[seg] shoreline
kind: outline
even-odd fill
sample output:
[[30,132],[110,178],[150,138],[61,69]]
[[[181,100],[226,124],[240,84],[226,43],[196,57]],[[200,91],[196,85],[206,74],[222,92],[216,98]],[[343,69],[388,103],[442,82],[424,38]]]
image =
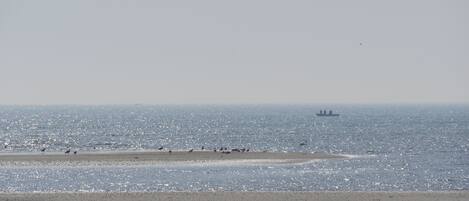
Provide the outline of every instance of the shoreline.
[[241,200],[264,201],[275,201],[298,200],[310,201],[314,200],[333,201],[345,200],[352,201],[435,201],[439,200],[452,201],[456,201],[469,200],[469,191],[459,191],[419,192],[361,192],[328,191],[324,192],[101,192],[97,193],[77,192],[64,192],[12,193],[0,193],[0,200],[11,200],[34,201],[46,200],[55,201],[64,200],[87,201],[97,200],[104,201],[133,201],[168,200],[177,201],[200,200],[207,200],[230,201]]
[[77,154],[66,154],[57,152],[35,153],[0,153],[0,164],[22,164],[26,162],[42,164],[71,163],[89,163],[93,162],[116,163],[130,163],[153,162],[161,163],[180,162],[226,162],[228,161],[248,163],[260,163],[264,162],[271,163],[298,163],[316,160],[331,159],[345,159],[350,157],[339,155],[320,153],[312,153],[292,152],[288,153],[280,152],[237,152],[225,153],[209,151],[195,151],[191,152],[185,151],[174,151],[170,153],[162,151],[118,151],[116,152],[80,152]]

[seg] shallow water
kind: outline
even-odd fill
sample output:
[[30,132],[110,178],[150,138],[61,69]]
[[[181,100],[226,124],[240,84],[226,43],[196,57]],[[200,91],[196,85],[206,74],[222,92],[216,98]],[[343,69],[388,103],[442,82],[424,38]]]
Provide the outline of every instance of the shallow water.
[[[150,164],[142,165],[119,164],[102,166],[86,165],[79,166],[59,165],[54,167],[34,166],[4,166],[0,168],[0,190],[21,192],[42,191],[254,191],[310,191],[314,190],[395,191],[469,190],[469,107],[465,105],[335,105],[326,107],[308,106],[263,105],[257,106],[137,106],[0,106],[0,136],[1,152],[39,152],[40,148],[46,147],[48,151],[62,151],[68,148],[93,151],[156,149],[160,146],[172,149],[184,149],[204,147],[244,147],[256,150],[282,151],[323,152],[357,156],[346,160],[325,160],[308,163],[284,165],[264,164],[248,165],[235,163],[227,165],[211,164],[182,164],[167,166]],[[341,114],[341,117],[316,117],[315,112],[330,108]],[[300,146],[303,141],[306,145]]]

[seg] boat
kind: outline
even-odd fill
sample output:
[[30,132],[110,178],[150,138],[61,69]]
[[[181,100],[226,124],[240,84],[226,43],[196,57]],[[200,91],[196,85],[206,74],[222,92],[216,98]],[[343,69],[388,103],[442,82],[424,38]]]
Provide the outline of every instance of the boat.
[[332,110],[328,110],[330,111],[328,112],[325,110],[321,110],[320,113],[316,113],[316,116],[323,117],[336,117],[340,115],[341,114],[333,113]]

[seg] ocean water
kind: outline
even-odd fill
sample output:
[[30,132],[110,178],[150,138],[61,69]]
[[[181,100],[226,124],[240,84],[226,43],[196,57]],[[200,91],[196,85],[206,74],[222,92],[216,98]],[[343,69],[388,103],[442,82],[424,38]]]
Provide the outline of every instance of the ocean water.
[[[121,164],[101,166],[97,165],[62,166],[8,165],[0,166],[0,191],[13,192],[84,191],[88,192],[105,191],[317,191],[321,190],[338,191],[412,191],[469,190],[469,105],[281,105],[195,106],[161,106],[129,105],[125,106],[0,106],[0,153],[37,152],[44,146],[49,151],[62,151],[68,148],[90,151],[136,150],[156,149],[161,146],[175,150],[205,147],[243,147],[258,151],[317,152],[349,155],[350,159],[338,160],[324,160],[298,164],[265,164],[249,165],[232,163],[226,164],[203,163],[199,164],[157,165],[152,164],[130,165]],[[314,114],[322,109],[334,109],[341,117],[318,117]]]

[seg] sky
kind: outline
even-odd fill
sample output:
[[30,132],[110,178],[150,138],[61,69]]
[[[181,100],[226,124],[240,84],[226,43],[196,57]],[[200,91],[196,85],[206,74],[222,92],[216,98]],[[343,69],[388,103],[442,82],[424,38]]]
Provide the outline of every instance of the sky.
[[222,0],[140,1],[122,1],[2,0],[0,4],[0,104],[251,104],[378,103],[469,103],[469,0],[396,0],[390,1],[370,0],[342,1],[288,0],[246,0],[226,1]]

